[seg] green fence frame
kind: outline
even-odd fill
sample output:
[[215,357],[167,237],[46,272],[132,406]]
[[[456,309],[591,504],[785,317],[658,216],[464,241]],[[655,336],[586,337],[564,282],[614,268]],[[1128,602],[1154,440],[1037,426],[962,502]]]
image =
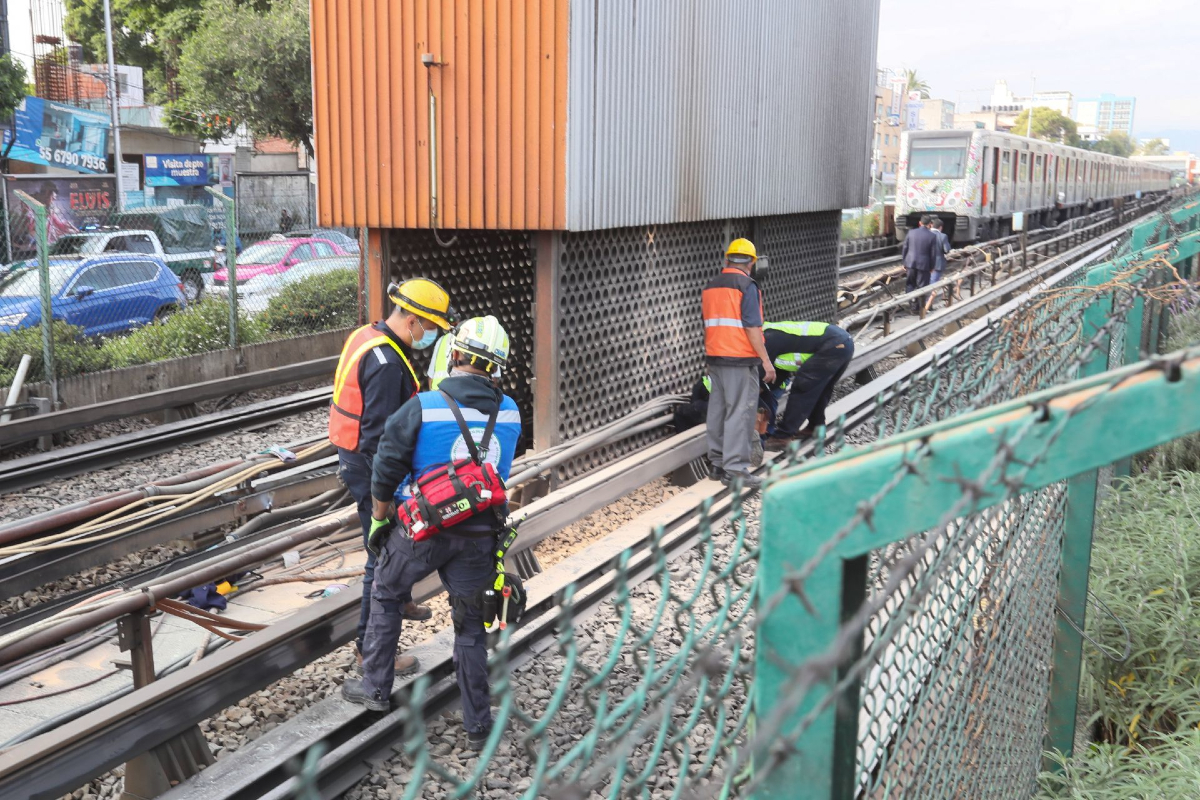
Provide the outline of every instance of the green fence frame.
[[[1200,428],[1200,351],[1190,351],[1179,369],[1159,370],[1146,362],[1108,372],[1111,337],[1124,332],[1123,362],[1136,361],[1142,353],[1145,305],[1142,296],[1123,287],[1097,293],[1084,315],[1080,335],[1083,363],[1076,382],[893,437],[870,447],[817,460],[785,472],[769,485],[763,500],[754,704],[759,720],[771,719],[783,735],[770,753],[756,754],[763,773],[754,798],[796,798],[798,786],[811,798],[850,798],[857,784],[859,681],[844,671],[863,647],[863,629],[847,625],[866,599],[869,554],[945,523],[949,513],[965,515],[983,511],[1013,496],[1067,480],[1067,497],[1045,747],[1072,751],[1082,656],[1081,630],[1084,623],[1099,469]],[[1165,258],[1185,275],[1200,249],[1200,203],[1191,202],[1133,230],[1128,253],[1089,270],[1082,291],[1107,286],[1119,274],[1128,282],[1155,281]],[[987,468],[999,445],[1016,439],[1013,463],[1028,462],[1016,484],[1010,474],[993,475]],[[841,689],[815,682],[813,664],[829,667],[831,657],[841,664]],[[1157,350],[1160,312],[1156,307],[1146,349]],[[869,509],[848,532],[849,509]],[[984,476],[968,492],[963,476]],[[1122,315],[1114,312],[1118,298],[1127,304]],[[1172,241],[1150,244],[1163,236],[1169,227]],[[828,539],[842,527],[843,538]]]

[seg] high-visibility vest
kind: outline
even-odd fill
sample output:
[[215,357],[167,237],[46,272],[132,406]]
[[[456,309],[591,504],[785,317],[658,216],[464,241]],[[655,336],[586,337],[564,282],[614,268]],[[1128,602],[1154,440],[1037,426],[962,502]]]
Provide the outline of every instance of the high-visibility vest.
[[[823,336],[829,326],[827,322],[769,322],[764,324],[764,331],[775,330],[798,336],[809,336],[818,337]],[[804,362],[808,360],[814,353],[793,352],[780,354],[775,358],[773,363],[776,369],[791,372],[795,372],[799,370]]]
[[[398,354],[412,376],[415,397],[420,385],[416,373],[403,350],[393,339],[370,325],[366,325],[353,332],[348,338],[341,354],[335,375],[328,430],[329,441],[338,447],[356,451],[359,442],[363,405],[362,388],[359,382],[359,368],[361,359],[376,347],[389,346]],[[383,354],[379,353],[376,357],[383,359]]]
[[452,333],[442,335],[434,346],[426,374],[429,380],[429,387],[430,391],[436,391],[443,380],[449,376],[451,369],[450,359],[452,354],[450,349],[454,339]]
[[[747,274],[736,268],[727,267],[707,285],[702,294],[702,310],[705,328],[705,347],[707,356],[716,357],[749,359],[757,361],[758,357],[754,350],[746,333],[741,310],[744,293],[753,285],[757,285]],[[762,299],[760,291],[760,315],[762,310]]]
[[[421,392],[418,397],[421,406],[422,420],[412,458],[412,472],[396,492],[396,499],[402,501],[412,496],[411,482],[430,469],[470,457],[470,453],[452,412],[439,391]],[[516,403],[510,396],[502,395],[494,430],[486,453],[480,453],[484,461],[493,465],[501,478],[507,481],[521,433],[520,413]],[[459,410],[478,448],[487,427],[488,415],[475,409],[459,404]]]

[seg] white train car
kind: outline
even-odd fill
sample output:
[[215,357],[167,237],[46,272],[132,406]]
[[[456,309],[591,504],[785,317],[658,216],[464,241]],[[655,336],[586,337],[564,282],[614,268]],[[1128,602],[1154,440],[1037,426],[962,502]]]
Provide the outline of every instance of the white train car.
[[955,245],[992,239],[1011,234],[1013,212],[1024,212],[1027,229],[1054,224],[1119,200],[1170,189],[1171,171],[1126,159],[1011,134],[985,130],[962,131],[941,130],[904,132],[901,141],[901,159],[898,167],[895,212],[896,236],[902,240],[924,214],[939,217]]

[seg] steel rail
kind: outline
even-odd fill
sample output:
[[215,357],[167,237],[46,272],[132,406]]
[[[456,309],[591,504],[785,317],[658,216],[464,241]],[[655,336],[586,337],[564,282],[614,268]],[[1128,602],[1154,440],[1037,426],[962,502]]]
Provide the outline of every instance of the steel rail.
[[280,367],[181,386],[71,409],[67,409],[8,422],[0,425],[0,447],[79,428],[213,399],[288,383],[333,375],[338,356],[330,356]]
[[[254,691],[279,676],[350,639],[359,599],[335,596],[228,649],[225,659],[235,655],[239,668],[238,681],[222,682],[219,663],[205,664],[206,659],[171,678],[137,691],[120,702],[120,708],[103,708],[70,724],[70,729],[41,736],[0,754],[0,794],[7,788],[36,789],[34,796],[55,797]],[[941,353],[981,334],[990,322],[981,319],[916,358],[911,368],[894,370],[831,406],[833,414],[860,413],[867,420],[875,398]],[[381,738],[367,730],[369,740],[353,745],[349,739],[343,744],[353,751],[335,759],[336,751],[325,758],[327,771],[339,764],[353,768],[354,758],[394,739],[394,732]],[[302,645],[305,656],[275,645],[283,638],[296,635],[297,626],[309,630],[319,624],[327,634],[314,649],[311,639]],[[689,509],[667,523],[669,531],[696,521],[696,509],[689,504]],[[671,448],[683,450],[703,432],[693,431],[675,436]],[[248,680],[247,676],[261,674],[258,665],[265,659],[269,664],[266,681]],[[455,690],[445,676],[434,686],[452,694]],[[415,594],[425,597],[430,588],[423,583]],[[723,510],[719,502],[709,511],[714,518]],[[580,575],[572,561],[559,565]],[[727,496],[727,490],[719,489],[711,493],[715,497]],[[772,464],[775,456],[769,453],[763,470]],[[599,591],[596,596],[602,601],[608,595]],[[1066,267],[1061,276],[1078,267]],[[5,653],[0,653],[0,663],[5,663]],[[335,769],[323,781],[335,777]],[[344,638],[332,635],[335,628]],[[319,615],[323,623],[312,622]],[[812,450],[808,444],[800,452]],[[709,491],[708,485],[696,491]]]
[[321,388],[209,414],[34,455],[0,462],[0,494],[40,485],[50,480],[102,469],[124,461],[169,451],[179,446],[292,416],[328,405],[331,389]]

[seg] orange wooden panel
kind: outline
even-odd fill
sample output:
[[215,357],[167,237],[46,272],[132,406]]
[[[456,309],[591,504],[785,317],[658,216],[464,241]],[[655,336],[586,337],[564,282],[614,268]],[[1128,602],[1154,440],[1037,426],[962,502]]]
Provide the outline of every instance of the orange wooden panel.
[[469,170],[462,173],[468,183],[470,199],[468,226],[474,228],[485,227],[483,208],[484,180],[483,155],[483,128],[484,124],[483,103],[483,71],[484,57],[483,36],[484,0],[470,0],[465,11],[468,17],[468,40],[466,45],[471,56],[469,79],[469,127],[468,136]]
[[569,0],[554,0],[556,6],[555,19],[554,61],[555,67],[555,91],[553,124],[554,208],[551,226],[555,229],[566,229],[567,184],[566,180],[567,144],[568,51],[569,29]]
[[514,148],[513,121],[514,117],[513,30],[513,16],[514,4],[519,0],[496,0],[499,7],[497,20],[498,42],[497,94],[499,111],[497,128],[498,144],[498,178],[496,193],[498,206],[497,227],[507,229],[516,227],[513,214],[513,170]]
[[[512,26],[512,176],[511,189],[508,193],[512,207],[512,228],[525,229],[528,223],[528,209],[525,201],[529,164],[526,135],[527,115],[526,111],[529,101],[529,83],[527,51],[529,37],[527,5],[538,0],[512,0],[513,13]],[[536,40],[536,28],[533,34]]]
[[[413,120],[416,132],[416,202],[414,208],[416,215],[416,227],[429,227],[431,223],[429,185],[429,156],[428,93],[432,78],[427,69],[420,64],[421,53],[429,52],[432,46],[428,16],[430,0],[416,2],[415,44],[411,58],[414,65],[414,113]],[[435,5],[439,0],[431,0]]]
[[353,177],[360,164],[356,164],[352,143],[353,114],[349,86],[352,73],[350,44],[349,7],[356,0],[336,0],[334,17],[331,21],[335,27],[338,73],[331,87],[338,101],[337,140],[333,143],[341,171],[337,181],[341,195],[341,219],[358,219],[353,203]]
[[[562,228],[566,221],[566,131],[569,0],[312,0],[314,131],[319,177],[319,212],[322,223],[371,227],[428,227],[430,223],[429,91],[437,97],[439,226],[447,228]],[[446,65],[429,70],[421,64],[421,55],[429,52]]]
[[498,144],[499,137],[498,100],[498,55],[497,0],[487,0],[485,4],[483,73],[484,77],[483,94],[484,177],[483,182],[484,228],[498,228],[498,169],[499,165]]
[[[328,124],[331,117],[327,107],[329,92],[325,85],[328,79],[328,54],[329,50],[326,39],[327,33],[325,21],[326,8],[322,6],[314,6],[310,18],[310,33],[313,58],[314,120],[314,144],[318,162],[324,162],[329,156],[329,139]],[[321,224],[332,224],[333,195],[327,181],[320,181],[318,185],[318,211]],[[326,170],[325,175],[331,174]]]
[[538,214],[535,225],[541,229],[553,227],[554,193],[554,147],[553,124],[555,93],[554,37],[555,33],[555,0],[541,0],[540,17],[540,46],[537,55],[540,74],[540,89],[538,127]]
[[375,39],[371,34],[377,29],[376,0],[362,0],[362,23],[364,34],[362,41],[362,77],[360,88],[362,99],[361,106],[365,124],[360,126],[365,144],[364,152],[366,161],[359,185],[365,196],[367,224],[373,227],[380,227],[380,198],[381,190],[380,173],[382,168],[379,144],[379,101],[378,88],[379,80],[375,49]]

